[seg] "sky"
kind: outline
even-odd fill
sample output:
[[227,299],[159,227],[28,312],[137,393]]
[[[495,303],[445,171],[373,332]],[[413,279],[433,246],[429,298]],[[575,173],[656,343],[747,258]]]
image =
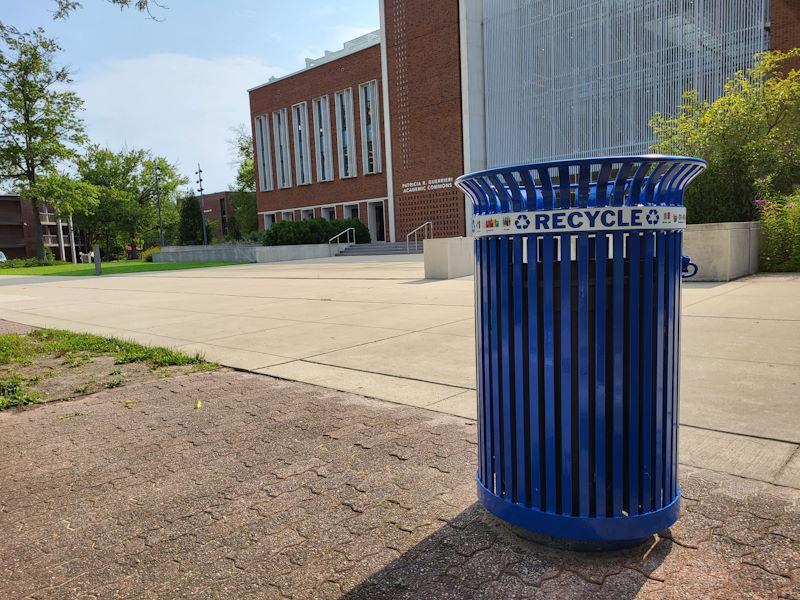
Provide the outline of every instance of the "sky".
[[26,31],[41,25],[64,48],[58,60],[72,70],[73,90],[86,102],[83,116],[91,141],[113,149],[144,148],[166,157],[195,186],[197,162],[202,166],[205,192],[223,191],[234,183],[235,167],[228,143],[234,127],[244,123],[249,127],[249,107],[247,89],[267,81],[270,76],[281,76],[303,68],[305,58],[321,56],[325,50],[339,50],[343,42],[379,28],[378,0],[158,0],[165,8],[152,8],[157,22],[130,8],[122,11],[103,0],[81,0],[84,5],[64,21],[53,21],[54,0],[0,0],[0,21]]

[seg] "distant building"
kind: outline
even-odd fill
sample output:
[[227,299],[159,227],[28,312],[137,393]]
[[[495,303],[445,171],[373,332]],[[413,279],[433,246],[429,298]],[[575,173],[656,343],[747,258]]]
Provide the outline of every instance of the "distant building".
[[262,228],[285,219],[358,217],[369,226],[373,240],[402,241],[407,233],[430,220],[436,237],[470,235],[471,209],[452,181],[465,172],[511,163],[597,155],[615,155],[646,152],[654,140],[647,121],[655,112],[674,113],[685,90],[696,89],[702,99],[714,100],[722,93],[724,84],[735,72],[751,65],[753,54],[770,48],[786,50],[800,45],[800,1],[794,0],[458,0],[380,0],[381,29],[346,43],[342,49],[307,61],[304,69],[249,90],[256,163],[257,204]]
[[[37,241],[35,231],[35,216],[32,202],[15,195],[0,195],[0,249],[9,259],[16,258],[31,258],[37,256]],[[57,259],[72,260],[71,245],[68,222],[59,222],[50,205],[44,204],[40,216],[44,246],[49,249]],[[80,236],[75,235],[77,251],[81,252]],[[64,258],[60,255],[62,244],[65,250]],[[61,227],[62,240],[59,240],[59,223]]]
[[[203,195],[203,206],[205,218],[207,222],[213,222],[215,226],[212,232],[212,236],[219,239],[223,238],[230,233],[230,223],[234,213],[234,209],[230,201],[230,192],[225,191]],[[198,203],[201,197],[197,196]]]

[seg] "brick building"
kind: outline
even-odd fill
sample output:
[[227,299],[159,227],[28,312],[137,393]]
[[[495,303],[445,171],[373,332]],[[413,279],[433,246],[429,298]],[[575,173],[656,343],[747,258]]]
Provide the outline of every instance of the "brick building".
[[552,0],[380,0],[381,28],[317,59],[307,59],[303,70],[249,90],[256,163],[257,203],[262,228],[286,219],[359,217],[370,229],[374,241],[403,241],[407,233],[429,221],[437,238],[470,234],[470,208],[452,182],[461,173],[516,162],[646,152],[653,140],[647,121],[654,112],[674,113],[684,90],[696,89],[701,98],[714,100],[733,73],[750,65],[754,54],[769,48],[786,50],[800,45],[800,0],[645,0],[633,3],[617,0]]
[[231,203],[228,190],[220,192],[203,195],[203,207],[206,220],[214,223],[214,228],[211,235],[216,238],[224,238],[229,232],[229,224],[234,213],[234,209]]
[[[36,256],[35,216],[32,202],[17,195],[0,195],[0,249],[8,259],[19,258],[32,258]],[[75,239],[77,251],[81,250],[80,237],[70,236],[69,223],[59,220],[50,206],[44,204],[40,216],[44,246],[49,249],[57,259],[72,260],[72,252],[71,248],[72,240]],[[61,238],[59,239],[59,225],[61,229]],[[61,252],[62,246],[64,250],[63,256]]]

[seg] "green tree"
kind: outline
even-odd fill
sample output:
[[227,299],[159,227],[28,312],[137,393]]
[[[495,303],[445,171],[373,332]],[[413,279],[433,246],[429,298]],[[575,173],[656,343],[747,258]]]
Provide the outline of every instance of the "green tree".
[[37,253],[42,260],[45,256],[40,215],[42,204],[48,199],[37,194],[37,183],[40,176],[54,173],[58,165],[73,158],[76,146],[84,142],[83,124],[78,114],[84,105],[78,96],[65,88],[71,81],[68,70],[55,64],[55,56],[61,49],[55,41],[47,37],[41,28],[26,33],[0,23],[0,134],[0,180],[6,182],[32,200],[34,207]]
[[[178,220],[176,202],[179,187],[187,182],[164,157],[153,157],[147,150],[124,150],[117,152],[92,144],[78,161],[78,171],[83,181],[96,187],[98,191],[98,205],[94,211],[80,215],[77,222],[90,243],[102,242],[108,254],[118,253],[128,245],[137,246],[158,244],[158,199],[160,194],[166,239],[174,239]],[[156,164],[159,169],[158,181],[156,177]]]
[[90,214],[97,208],[99,191],[96,187],[84,181],[75,179],[67,175],[60,174],[56,172],[39,177],[34,188],[36,196],[47,199],[48,204],[53,208],[58,215],[65,217],[72,216],[76,214]]
[[232,129],[233,137],[228,140],[230,151],[234,159],[233,162],[237,168],[236,182],[233,189],[238,191],[255,193],[256,189],[252,136],[243,123],[237,127]]
[[193,195],[183,199],[179,202],[179,218],[178,237],[180,245],[201,245],[203,241],[201,208],[198,198]]
[[774,51],[757,54],[752,68],[737,73],[725,85],[723,95],[713,102],[700,101],[695,91],[685,92],[682,104],[674,117],[665,117],[656,112],[649,123],[659,141],[652,146],[655,151],[668,154],[681,154],[702,157],[708,162],[708,170],[688,188],[685,198],[689,222],[751,221],[757,216],[753,200],[766,181],[774,193],[789,194],[800,182],[800,71],[788,67],[792,59],[800,57],[800,48],[785,53]]

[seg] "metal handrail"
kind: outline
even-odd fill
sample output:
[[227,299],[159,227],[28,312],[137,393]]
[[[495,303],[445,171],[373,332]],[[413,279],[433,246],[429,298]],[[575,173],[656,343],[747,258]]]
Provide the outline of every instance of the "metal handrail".
[[[334,240],[338,240],[343,235],[347,234],[347,239],[345,243],[356,243],[356,232],[355,227],[351,227],[344,230],[338,234],[329,239],[329,255],[332,251],[331,247]],[[352,242],[351,239],[350,232],[352,232]],[[337,245],[342,242],[336,241]]]
[[407,234],[406,238],[407,250],[407,254],[410,253],[410,238],[413,234],[415,242],[415,250],[418,245],[418,238],[417,240],[418,233],[421,229],[423,232],[423,241],[429,237],[427,235],[428,231],[427,227],[430,227],[430,238],[434,237],[433,236],[433,225],[432,220],[424,223]]

